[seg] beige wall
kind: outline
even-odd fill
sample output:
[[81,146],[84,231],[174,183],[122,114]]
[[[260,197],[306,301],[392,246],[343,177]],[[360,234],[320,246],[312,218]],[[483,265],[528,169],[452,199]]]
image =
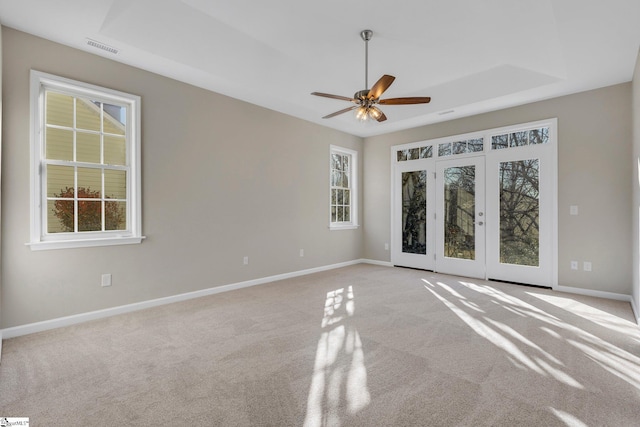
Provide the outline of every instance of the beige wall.
[[[390,146],[556,117],[558,118],[558,188],[559,252],[558,285],[625,294],[631,294],[632,270],[630,253],[631,191],[630,177],[632,173],[629,159],[631,155],[631,82],[614,86],[489,113],[365,139],[364,174],[364,238],[365,258],[390,261],[390,252],[384,250],[384,244],[390,241]],[[593,272],[571,271],[570,260],[593,262]],[[579,216],[569,216],[569,205],[579,205]]]
[[[633,170],[632,189],[633,187],[632,220],[632,231],[633,246],[632,250],[633,280],[633,289],[632,296],[636,311],[636,316],[640,316],[640,278],[640,206],[640,105],[640,51],[636,63],[632,86],[633,142],[633,153],[630,166]],[[638,321],[640,324],[640,317]]]
[[[362,256],[362,230],[328,231],[329,171],[329,144],[333,144],[363,152],[361,139],[54,43],[10,29],[3,28],[4,79],[4,153],[2,167],[2,313],[0,329],[243,281],[358,259]],[[29,239],[29,74],[30,68],[142,96],[142,131],[143,233],[148,238],[140,245],[32,252],[25,244]],[[113,274],[113,286],[104,289],[100,286],[101,273]],[[242,266],[243,255],[250,258],[249,266]],[[299,249],[304,249],[304,258],[299,257]]]

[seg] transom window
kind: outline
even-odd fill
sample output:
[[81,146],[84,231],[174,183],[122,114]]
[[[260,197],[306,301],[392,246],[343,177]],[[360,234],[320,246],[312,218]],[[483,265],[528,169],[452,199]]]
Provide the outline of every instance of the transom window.
[[131,243],[139,243],[142,238],[140,232],[140,184],[139,97],[38,72],[32,70],[32,158],[34,175],[32,193],[32,249],[54,248]]
[[330,228],[334,229],[345,228],[353,228],[357,227],[357,152],[349,149],[335,146],[331,146],[330,155]]

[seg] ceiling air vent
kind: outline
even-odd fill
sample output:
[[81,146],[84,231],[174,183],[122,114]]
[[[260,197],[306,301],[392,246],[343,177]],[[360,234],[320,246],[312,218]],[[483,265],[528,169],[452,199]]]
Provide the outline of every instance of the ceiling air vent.
[[118,54],[119,50],[118,49],[105,44],[91,39],[87,39],[87,45],[106,51],[113,54]]

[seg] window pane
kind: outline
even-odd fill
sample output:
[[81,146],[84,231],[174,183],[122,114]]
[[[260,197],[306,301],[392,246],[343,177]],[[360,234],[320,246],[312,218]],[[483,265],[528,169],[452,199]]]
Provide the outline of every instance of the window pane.
[[342,160],[343,162],[342,164],[343,168],[343,172],[344,170],[347,174],[349,172],[350,168],[350,156],[346,155],[344,155]]
[[46,128],[46,158],[49,159],[64,160],[73,161],[73,131],[53,128]]
[[337,194],[338,190],[334,189],[332,189],[331,192],[331,204],[335,205],[336,203],[337,205]]
[[422,159],[427,158],[431,158],[433,154],[433,147],[431,146],[427,146],[429,147],[421,147],[420,150],[420,158]]
[[65,166],[47,165],[47,197],[61,197],[74,198],[74,168]]
[[343,206],[338,206],[337,209],[337,222],[342,222],[344,217],[343,214],[344,214],[344,210]]
[[541,144],[549,142],[549,128],[541,128],[529,131],[529,144]]
[[438,154],[440,157],[447,156],[451,155],[451,143],[445,143],[443,144],[439,144]]
[[401,151],[397,151],[397,160],[398,162],[407,160],[407,156],[408,152],[407,150],[399,150]]
[[474,260],[475,256],[475,166],[462,166],[460,167],[452,167],[445,169],[444,177],[445,193],[444,220],[444,255],[448,257]]
[[504,135],[493,136],[492,139],[492,147],[490,147],[494,150],[508,148],[508,134],[504,134]]
[[76,128],[97,131],[101,130],[100,122],[101,112],[101,108],[100,103],[88,99],[76,98]]
[[78,168],[78,198],[100,198],[102,186],[101,169],[87,168]]
[[102,231],[102,201],[88,201],[78,200],[78,231]]
[[49,91],[46,91],[46,123],[48,124],[69,127],[73,127],[73,97]]
[[105,188],[105,198],[126,199],[126,186],[127,182],[126,177],[126,172],[117,170],[104,170]]
[[343,205],[343,190],[337,190],[337,200],[336,204],[339,205]]
[[76,160],[80,162],[100,163],[100,135],[91,133],[77,132],[76,135]]
[[350,190],[347,189],[342,191],[344,191],[344,201],[343,199],[344,205],[350,205]]
[[343,172],[342,175],[342,186],[346,188],[347,188],[350,186],[349,181],[349,174]]
[[108,133],[121,135],[125,135],[126,115],[126,108],[124,107],[103,103],[103,128],[105,133]]
[[331,209],[331,222],[336,222],[337,220],[337,208],[334,206],[332,206]]
[[339,171],[335,170],[333,171],[332,172],[332,184],[330,184],[334,187],[342,187],[342,177],[343,173]]
[[409,152],[409,154],[408,159],[411,160],[419,159],[420,152],[419,148],[413,148],[408,150]]
[[467,152],[467,146],[466,141],[461,141],[457,142],[454,142],[453,145],[453,151],[452,149],[453,154],[462,154]]
[[47,233],[74,232],[74,200],[49,200],[47,203]]
[[519,132],[511,133],[510,136],[510,146],[512,147],[523,146],[527,145],[527,132],[525,131],[523,132]]
[[104,135],[104,163],[111,165],[126,165],[126,141],[124,137],[118,137],[108,136]]
[[342,156],[338,154],[332,154],[332,169],[338,170],[342,170]]
[[117,201],[105,201],[105,230],[127,230],[126,215],[126,202]]
[[477,139],[472,139],[467,141],[468,145],[468,151],[471,152],[479,152],[483,151],[483,138],[479,138]]
[[349,206],[345,206],[344,209],[344,220],[345,222],[349,222],[351,221],[350,216],[350,208]]
[[501,162],[499,174],[500,184],[500,263],[534,266],[539,266],[539,159],[531,159],[520,161]]
[[423,171],[402,172],[402,252],[407,253],[422,254],[426,254],[426,205],[427,171]]

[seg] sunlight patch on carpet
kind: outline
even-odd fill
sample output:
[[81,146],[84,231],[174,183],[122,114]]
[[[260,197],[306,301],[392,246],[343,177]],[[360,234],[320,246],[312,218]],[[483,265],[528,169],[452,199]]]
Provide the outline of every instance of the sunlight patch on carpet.
[[324,308],[324,316],[321,323],[323,331],[318,342],[313,374],[307,402],[307,408],[304,427],[312,427],[341,426],[341,414],[354,415],[369,405],[371,398],[367,385],[367,371],[364,362],[364,353],[361,339],[357,329],[349,322],[355,313],[355,301],[353,287],[349,286],[346,290],[341,288],[327,293]]

